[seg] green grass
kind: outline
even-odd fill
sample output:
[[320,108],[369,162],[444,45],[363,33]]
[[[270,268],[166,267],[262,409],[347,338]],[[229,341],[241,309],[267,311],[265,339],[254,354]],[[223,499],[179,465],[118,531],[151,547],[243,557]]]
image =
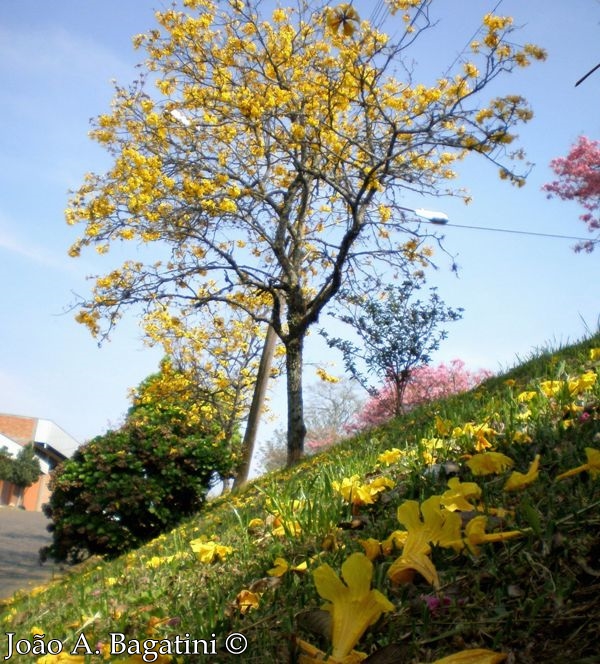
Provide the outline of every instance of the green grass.
[[[557,482],[557,475],[586,462],[585,448],[600,448],[600,382],[569,391],[561,382],[555,395],[545,396],[546,380],[573,381],[587,371],[599,373],[600,360],[591,360],[590,349],[600,347],[599,334],[577,344],[553,350],[547,349],[474,391],[414,411],[380,429],[359,436],[290,470],[272,473],[252,483],[242,495],[228,495],[212,501],[194,518],[136,551],[109,562],[91,558],[63,578],[27,594],[18,594],[0,606],[0,633],[15,632],[15,639],[32,639],[32,630],[42,630],[47,639],[60,639],[69,651],[83,632],[91,648],[108,643],[110,633],[124,633],[128,639],[204,638],[208,653],[178,658],[186,662],[297,662],[296,639],[303,639],[326,651],[330,645],[322,627],[312,625],[323,602],[315,588],[311,571],[325,562],[337,572],[351,553],[364,551],[360,541],[371,537],[382,542],[394,531],[403,529],[396,517],[397,508],[407,500],[422,501],[447,490],[447,477],[428,468],[424,454],[433,454],[435,463],[456,462],[461,480],[477,482],[482,490],[482,509],[505,508],[506,515],[489,517],[494,530],[521,530],[520,538],[482,545],[480,556],[434,546],[431,555],[442,585],[437,593],[419,574],[409,583],[392,585],[386,573],[401,550],[374,559],[373,583],[395,606],[363,635],[356,649],[369,654],[396,643],[394,662],[428,663],[468,648],[484,648],[508,655],[508,661],[531,664],[569,661],[573,664],[600,662],[600,475],[584,472]],[[536,454],[540,455],[540,476],[528,486],[512,493],[502,489],[511,471],[474,478],[465,461],[476,452],[476,437],[456,432],[468,422],[487,424],[494,432],[485,436],[494,449],[514,459],[514,469],[525,473]],[[370,505],[349,505],[335,488],[335,483],[356,474],[365,483],[384,476],[394,483]],[[205,564],[193,553],[189,542],[200,538],[234,549],[224,559]],[[227,634],[242,633],[249,644],[242,657],[229,654],[224,647]],[[307,562],[307,571],[289,571],[279,577],[267,574],[280,557],[293,566]],[[403,457],[391,466],[378,461],[379,454],[392,448],[402,449]],[[252,591],[259,605],[244,611],[240,591]],[[88,657],[85,662],[124,661],[123,657]],[[34,655],[17,655],[17,662],[37,661]],[[518,396],[528,391],[536,394],[528,402]]]

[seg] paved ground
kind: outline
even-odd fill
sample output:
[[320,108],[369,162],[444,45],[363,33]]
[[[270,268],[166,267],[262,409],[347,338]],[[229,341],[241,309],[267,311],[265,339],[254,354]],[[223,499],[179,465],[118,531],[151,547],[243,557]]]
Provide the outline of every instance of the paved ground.
[[49,581],[58,574],[58,567],[49,563],[40,566],[38,555],[39,549],[51,542],[51,537],[46,528],[48,520],[42,513],[21,510],[16,508],[0,507],[0,599],[8,598],[15,592],[19,590],[26,590]]

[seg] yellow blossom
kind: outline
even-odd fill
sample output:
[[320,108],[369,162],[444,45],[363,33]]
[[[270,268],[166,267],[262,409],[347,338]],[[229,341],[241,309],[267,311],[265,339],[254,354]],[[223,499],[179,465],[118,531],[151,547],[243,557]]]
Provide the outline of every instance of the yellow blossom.
[[426,551],[404,547],[403,553],[392,564],[388,570],[387,574],[391,581],[396,585],[410,583],[413,581],[415,572],[419,573],[423,578],[435,588],[439,588],[440,584],[437,571]]
[[486,533],[485,530],[487,523],[487,516],[477,516],[470,520],[465,529],[465,534],[464,543],[474,556],[480,553],[479,545],[491,542],[498,542],[522,536],[522,531],[509,531],[494,533]]
[[596,361],[600,360],[600,348],[592,348],[594,349],[590,349],[590,353],[589,356],[591,361]]
[[362,546],[365,551],[365,555],[372,561],[379,557],[382,552],[382,547],[381,543],[377,540],[373,538],[369,538],[364,540],[358,540],[359,544]]
[[576,378],[568,381],[569,392],[572,395],[580,394],[591,389],[595,385],[597,378],[597,374],[593,371],[589,370],[582,374]]
[[379,591],[371,588],[373,566],[370,560],[362,553],[354,553],[345,560],[341,568],[341,579],[328,564],[324,564],[314,570],[313,577],[318,594],[329,602],[325,607],[332,615],[332,658],[343,658],[351,652],[368,627],[376,622],[382,613],[394,610],[394,605]]
[[450,546],[459,550],[461,546],[456,543],[460,541],[461,519],[459,515],[448,510],[441,509],[441,497],[433,495],[420,505],[417,501],[405,501],[398,509],[398,521],[407,528],[407,534],[400,557],[392,565],[388,571],[388,577],[395,583],[405,583],[411,581],[415,571],[419,573],[435,588],[439,588],[439,580],[437,571],[428,556],[431,551],[430,544],[442,546]]
[[252,518],[248,524],[248,530],[250,531],[264,527],[265,524],[263,519],[259,518]]
[[408,536],[408,531],[404,530],[395,530],[381,543],[381,547],[383,555],[390,555],[394,549],[402,549],[405,543]]
[[511,491],[521,489],[527,487],[536,480],[539,474],[539,465],[540,455],[537,453],[526,474],[514,470],[502,488],[506,491]]
[[302,527],[297,520],[286,520],[278,517],[273,521],[273,526],[271,531],[274,536],[279,537],[296,537],[300,535],[302,531]]
[[530,435],[525,432],[521,431],[515,431],[512,438],[513,442],[518,443],[531,443],[533,439]]
[[280,577],[284,575],[287,571],[305,572],[307,569],[307,562],[305,561],[296,566],[291,566],[285,559],[281,557],[277,557],[274,561],[275,566],[267,571],[268,576]]
[[522,403],[528,402],[535,398],[536,397],[538,393],[535,391],[525,391],[517,395],[517,402]]
[[587,458],[587,463],[572,469],[561,474],[556,477],[557,480],[561,480],[565,478],[570,477],[585,471],[588,471],[593,478],[600,474],[600,450],[588,447],[586,447],[585,451]]
[[227,556],[233,552],[233,548],[229,546],[221,545],[213,541],[206,542],[201,539],[195,539],[190,542],[190,545],[193,551],[201,562],[209,564],[216,560],[223,561]]
[[473,456],[465,463],[471,470],[473,474],[478,476],[499,473],[514,465],[514,461],[502,453],[494,452],[483,452]]
[[345,500],[353,505],[370,504],[374,503],[377,496],[387,488],[394,488],[394,483],[391,479],[383,477],[379,477],[367,484],[363,484],[358,475],[354,475],[349,478],[344,478],[341,482],[335,481],[331,483],[336,492],[340,493]]
[[378,462],[383,463],[389,465],[397,463],[403,454],[401,450],[397,448],[392,448],[381,453],[377,458]]
[[475,509],[475,506],[468,502],[469,498],[479,499],[482,492],[480,487],[475,482],[462,482],[455,477],[448,480],[447,484],[449,488],[441,497],[441,504],[447,509],[451,511],[471,511]]
[[319,379],[325,382],[334,384],[340,382],[340,378],[328,374],[325,370],[321,368],[317,368],[316,372]]
[[258,608],[260,601],[260,595],[244,588],[236,595],[236,604],[241,614],[244,615],[253,609]]

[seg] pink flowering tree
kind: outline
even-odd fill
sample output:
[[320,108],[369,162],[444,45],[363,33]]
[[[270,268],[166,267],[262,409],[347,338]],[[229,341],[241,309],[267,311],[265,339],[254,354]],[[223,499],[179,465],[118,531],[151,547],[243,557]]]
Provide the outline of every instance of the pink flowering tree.
[[[600,229],[600,142],[581,136],[566,157],[560,157],[551,161],[550,165],[557,177],[554,181],[544,185],[543,190],[547,192],[549,198],[556,196],[562,200],[575,201],[581,205],[586,212],[579,217],[587,226],[590,233],[597,233]],[[582,251],[591,252],[600,241],[600,232],[594,238],[581,242],[575,246],[575,251]]]
[[[443,363],[436,366],[423,365],[413,369],[407,383],[403,400],[403,410],[407,411],[419,405],[447,397],[451,395],[471,390],[493,374],[487,370],[470,371],[466,368],[464,362],[459,359],[454,359],[448,364]],[[380,425],[392,419],[396,414],[396,398],[395,389],[392,383],[388,380],[381,389],[368,400],[352,422],[350,427],[352,431],[358,431]]]

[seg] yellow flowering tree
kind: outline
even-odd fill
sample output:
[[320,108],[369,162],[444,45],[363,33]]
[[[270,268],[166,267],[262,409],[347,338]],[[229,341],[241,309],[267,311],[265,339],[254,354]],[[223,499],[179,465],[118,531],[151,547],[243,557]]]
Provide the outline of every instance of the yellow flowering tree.
[[133,41],[148,54],[139,80],[130,87],[117,86],[111,112],[97,117],[91,136],[107,149],[114,163],[105,174],[88,174],[65,213],[70,224],[82,224],[83,232],[69,252],[76,257],[84,247],[93,246],[102,254],[120,242],[156,244],[151,260],[129,260],[96,280],[91,298],[81,302],[78,317],[99,339],[105,338],[128,307],[138,305],[148,314],[164,308],[200,315],[210,303],[220,302],[273,329],[285,348],[288,403],[288,464],[302,457],[305,433],[302,396],[303,345],[307,331],[343,286],[382,265],[404,275],[412,263],[426,260],[420,236],[402,206],[403,192],[438,193],[455,174],[451,165],[473,152],[502,167],[501,176],[521,185],[522,181],[505,150],[514,139],[513,126],[532,117],[524,98],[511,95],[484,100],[481,94],[489,81],[544,54],[535,46],[516,47],[510,18],[485,15],[480,40],[472,44],[454,70],[430,86],[414,82],[402,63],[419,32],[421,9],[432,2],[387,2],[391,12],[404,11],[396,20],[393,38],[354,12],[328,7],[316,0],[301,0],[264,16],[265,4],[255,0],[184,0],[156,13],[158,27]]
[[[146,396],[158,403],[158,397],[162,405],[173,404],[173,398],[180,399],[179,407],[186,408],[188,418],[200,416],[197,409],[202,405],[201,419],[212,421],[213,425],[220,428],[220,437],[230,445],[232,453],[232,473],[238,486],[243,484],[247,478],[253,453],[255,435],[249,435],[265,407],[263,395],[258,396],[256,386],[261,371],[265,372],[264,381],[278,374],[279,365],[273,366],[271,357],[268,368],[263,368],[266,344],[264,327],[240,310],[230,308],[222,303],[214,302],[204,308],[201,325],[194,313],[157,308],[147,313],[144,319],[146,338],[150,344],[162,346],[169,360],[170,372],[163,364],[160,384],[155,381],[153,393]],[[241,444],[238,434],[245,420],[247,425]]]

